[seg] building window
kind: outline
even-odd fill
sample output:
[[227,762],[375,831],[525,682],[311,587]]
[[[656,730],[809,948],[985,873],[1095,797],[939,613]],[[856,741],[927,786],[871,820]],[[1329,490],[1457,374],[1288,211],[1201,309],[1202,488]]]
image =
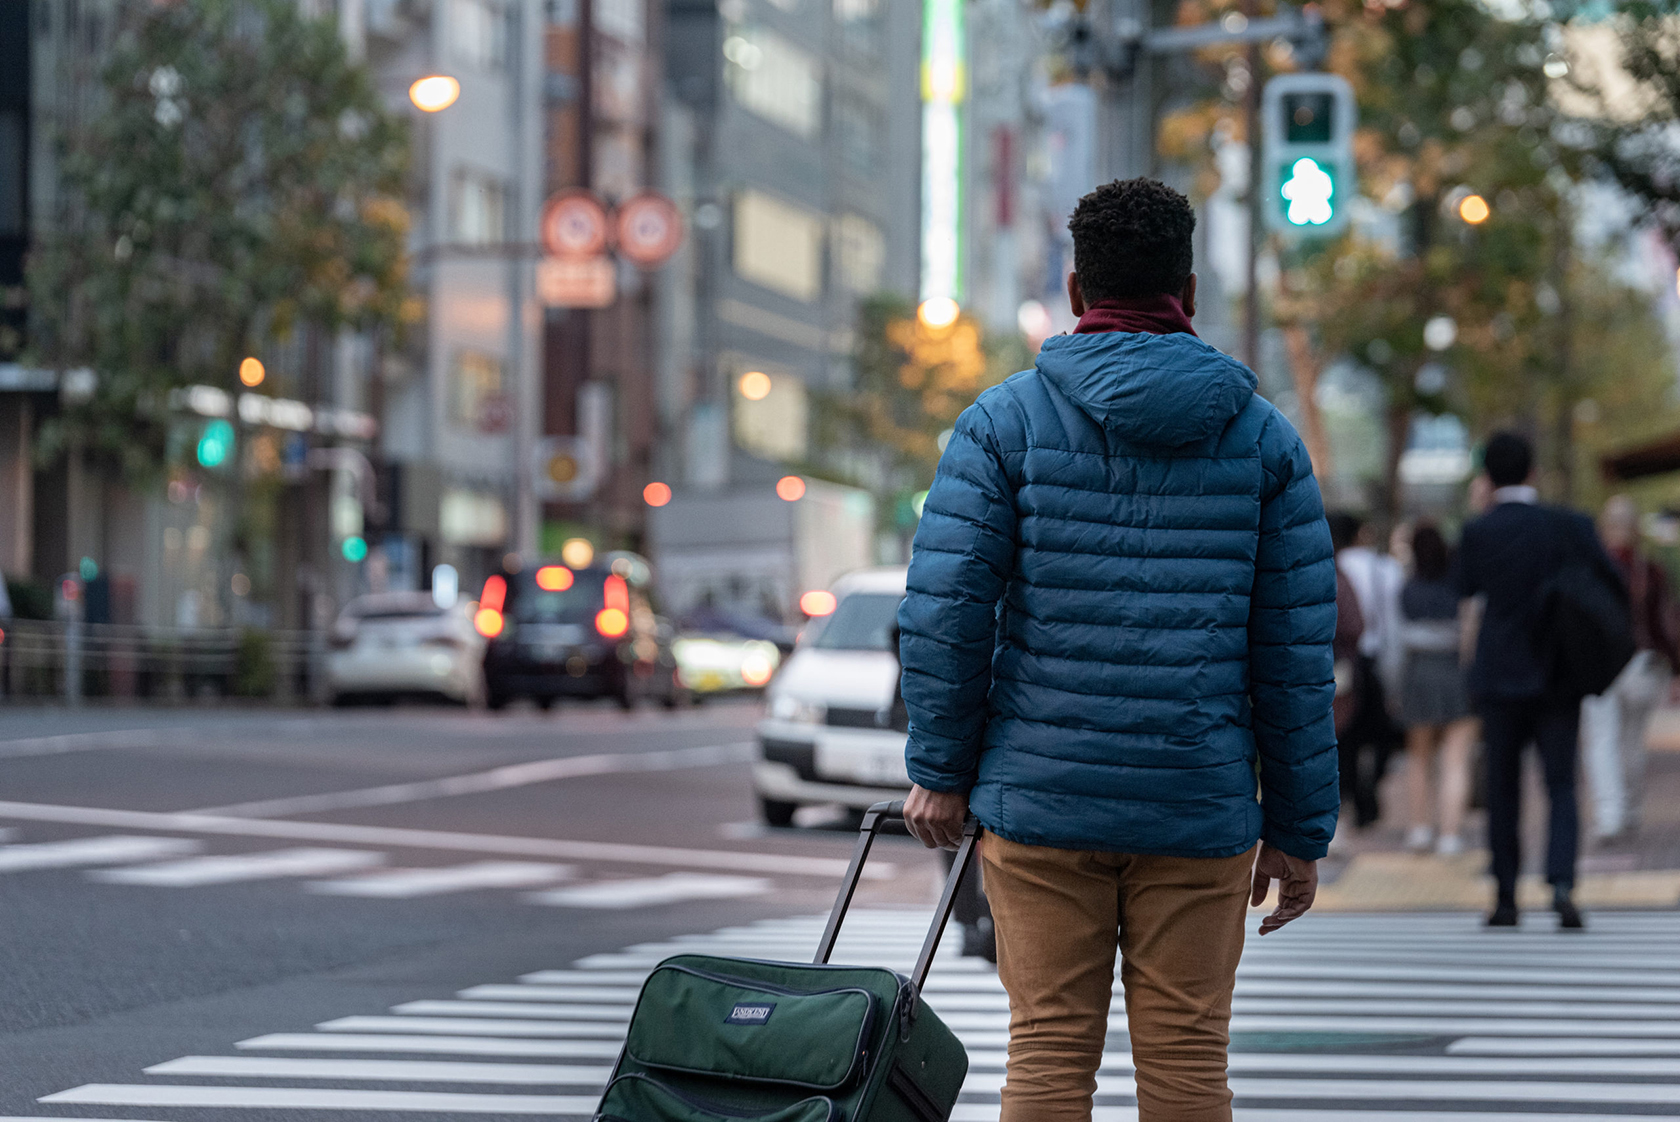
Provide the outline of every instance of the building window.
[[458,169],[452,178],[450,201],[450,227],[453,242],[467,245],[494,245],[504,241],[504,189],[500,180],[484,173],[468,169]]
[[735,272],[745,280],[807,303],[816,300],[821,291],[822,221],[818,215],[754,190],[740,192],[734,199],[733,255]]
[[808,430],[809,404],[805,384],[794,375],[770,374],[771,391],[755,400],[736,395],[734,400],[735,442],[745,451],[773,460],[791,462],[803,460],[808,452]]
[[873,56],[879,51],[880,0],[833,0],[833,14],[844,42],[853,49],[867,55]]
[[479,432],[492,433],[504,431],[508,425],[508,403],[503,388],[503,367],[499,356],[479,351],[464,350],[456,352],[450,371],[448,392],[450,420],[457,426]]
[[450,0],[450,35],[454,57],[461,63],[483,70],[499,69],[505,63],[507,33],[505,14],[499,0]]
[[834,106],[834,120],[840,157],[847,172],[860,179],[873,179],[877,170],[879,146],[884,129],[880,114],[867,104],[850,98],[836,98]]
[[834,247],[838,279],[843,287],[855,294],[870,294],[880,290],[885,256],[884,236],[876,224],[862,216],[848,213],[840,216],[835,222]]
[[813,139],[820,129],[822,85],[818,61],[774,32],[743,25],[734,29],[725,41],[726,83],[741,106],[805,139]]

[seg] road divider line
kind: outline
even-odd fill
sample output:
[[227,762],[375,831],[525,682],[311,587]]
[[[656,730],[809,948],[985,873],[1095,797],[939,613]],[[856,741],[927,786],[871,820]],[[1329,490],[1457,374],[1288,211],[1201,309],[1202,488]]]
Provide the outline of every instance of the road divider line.
[[335,1079],[397,1082],[573,1086],[600,1089],[611,1075],[611,1067],[516,1063],[450,1062],[433,1060],[307,1059],[242,1056],[186,1056],[144,1068],[147,1075],[232,1078]]
[[236,1042],[234,1047],[243,1050],[283,1051],[358,1052],[563,1058],[572,1059],[615,1059],[621,1052],[622,1044],[615,1040],[551,1040],[458,1036],[403,1035],[393,1034],[274,1033]]
[[[737,851],[700,850],[674,847],[508,836],[320,822],[216,816],[182,812],[158,812],[0,801],[0,819],[47,822],[224,836],[278,838],[387,847],[486,853],[563,860],[680,867],[841,879],[849,866],[846,859]],[[897,868],[888,862],[870,862],[862,871],[866,879],[889,880],[897,875]]]
[[88,1084],[37,1099],[43,1104],[265,1108],[538,1115],[592,1115],[600,1096],[482,1094],[449,1092],[173,1085]]
[[185,740],[195,742],[200,738],[201,729],[189,727],[170,727],[57,734],[0,741],[0,759],[26,757],[111,748],[127,749],[178,746]]
[[87,873],[88,878],[108,883],[155,887],[194,887],[293,877],[326,875],[351,871],[383,863],[385,854],[364,850],[302,847],[244,854],[205,856]]
[[485,861],[437,868],[396,869],[362,876],[311,882],[304,887],[317,894],[388,899],[411,898],[493,888],[527,888],[567,879],[575,873],[575,867],[550,863]]
[[237,817],[270,818],[382,806],[495,791],[571,778],[618,773],[673,770],[752,760],[756,748],[750,741],[671,750],[558,757],[501,766],[483,771],[435,779],[197,809],[188,813]]

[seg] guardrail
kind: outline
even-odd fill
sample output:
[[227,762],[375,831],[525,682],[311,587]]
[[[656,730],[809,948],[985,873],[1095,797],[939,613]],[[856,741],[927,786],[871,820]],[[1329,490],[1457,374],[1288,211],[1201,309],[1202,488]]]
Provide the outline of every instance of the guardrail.
[[0,640],[0,700],[60,698],[73,703],[90,698],[171,702],[225,698],[244,698],[307,703],[319,696],[325,637],[315,632],[240,628],[168,628],[52,621],[12,620],[4,622],[4,638]]

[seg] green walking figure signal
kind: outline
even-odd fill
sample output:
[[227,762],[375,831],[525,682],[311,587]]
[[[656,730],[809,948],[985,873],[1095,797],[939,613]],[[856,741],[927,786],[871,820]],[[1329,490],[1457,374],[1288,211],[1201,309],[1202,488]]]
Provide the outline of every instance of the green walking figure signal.
[[1266,203],[1263,208],[1268,227],[1289,239],[1335,236],[1345,229],[1351,217],[1351,204],[1357,193],[1357,177],[1352,142],[1358,116],[1353,92],[1346,80],[1326,72],[1278,75],[1267,82],[1262,95],[1262,168],[1259,182]]

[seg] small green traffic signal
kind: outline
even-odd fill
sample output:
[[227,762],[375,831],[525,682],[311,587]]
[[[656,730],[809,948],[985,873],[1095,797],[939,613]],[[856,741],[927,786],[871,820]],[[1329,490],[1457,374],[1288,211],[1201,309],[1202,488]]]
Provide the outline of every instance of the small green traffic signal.
[[1267,225],[1288,239],[1339,234],[1349,222],[1355,175],[1352,141],[1358,114],[1350,85],[1336,74],[1300,73],[1276,76],[1267,83],[1262,96],[1263,173],[1260,182],[1267,185],[1264,209]]
[[366,540],[360,536],[350,536],[345,539],[341,547],[344,558],[353,563],[359,563],[366,559],[369,549]]
[[233,427],[226,419],[213,419],[206,424],[197,446],[197,458],[202,467],[217,468],[224,464],[233,451],[235,440]]

